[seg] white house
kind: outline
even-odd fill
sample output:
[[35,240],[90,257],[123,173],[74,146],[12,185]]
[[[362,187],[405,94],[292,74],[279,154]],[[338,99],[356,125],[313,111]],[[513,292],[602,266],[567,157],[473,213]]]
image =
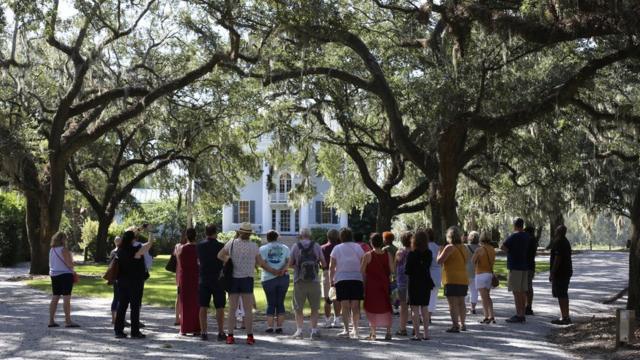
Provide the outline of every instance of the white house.
[[264,162],[261,178],[249,180],[239,193],[239,198],[232,203],[223,206],[222,231],[236,231],[242,222],[250,222],[255,233],[263,235],[270,229],[274,229],[284,236],[297,234],[300,228],[339,228],[348,226],[348,214],[344,211],[339,211],[324,204],[324,195],[331,186],[326,179],[315,177],[310,180],[316,189],[316,194],[310,200],[306,201],[298,208],[293,208],[289,202],[289,192],[294,184],[301,180],[299,176],[283,170],[270,175],[275,188],[271,193],[268,189],[270,166]]

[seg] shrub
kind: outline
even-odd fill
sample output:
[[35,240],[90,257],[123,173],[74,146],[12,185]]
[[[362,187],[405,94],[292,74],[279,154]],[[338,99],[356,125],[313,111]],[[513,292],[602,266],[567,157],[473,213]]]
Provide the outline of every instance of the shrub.
[[24,200],[20,194],[13,192],[0,193],[0,266],[9,266],[25,259],[28,255],[28,249],[25,245],[27,241],[25,222],[25,211]]
[[328,229],[324,228],[319,228],[315,227],[317,228],[312,228],[310,229],[311,233],[311,240],[321,245],[327,242],[327,235]]

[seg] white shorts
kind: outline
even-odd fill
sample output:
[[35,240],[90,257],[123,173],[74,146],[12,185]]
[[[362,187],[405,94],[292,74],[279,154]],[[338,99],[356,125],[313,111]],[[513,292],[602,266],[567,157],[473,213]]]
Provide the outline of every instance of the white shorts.
[[492,289],[492,273],[482,273],[480,274],[476,274],[475,281],[477,290],[478,289]]

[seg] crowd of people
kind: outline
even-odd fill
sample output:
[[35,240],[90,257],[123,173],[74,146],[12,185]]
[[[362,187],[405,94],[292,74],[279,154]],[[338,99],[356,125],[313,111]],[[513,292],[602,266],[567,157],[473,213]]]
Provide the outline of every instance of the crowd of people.
[[[286,311],[285,301],[292,277],[293,305],[296,328],[292,338],[304,339],[304,310],[307,305],[310,311],[309,339],[319,339],[320,310],[323,302],[324,327],[342,327],[339,337],[360,339],[359,326],[362,304],[369,324],[368,340],[376,340],[379,329],[384,331],[384,340],[391,340],[395,297],[399,310],[399,324],[395,336],[409,336],[407,324],[412,324],[411,340],[428,340],[432,314],[436,311],[439,289],[443,286],[451,320],[450,333],[466,331],[467,314],[475,314],[479,296],[483,314],[482,324],[496,324],[491,291],[499,281],[493,271],[497,255],[488,232],[463,233],[456,225],[447,229],[445,246],[438,245],[433,230],[424,229],[400,234],[400,249],[394,245],[395,237],[392,232],[370,234],[368,242],[355,241],[351,229],[328,230],[326,243],[321,246],[312,239],[309,229],[301,229],[297,242],[290,248],[279,241],[279,234],[271,229],[266,235],[266,244],[259,246],[251,240],[252,226],[246,222],[239,227],[236,238],[225,243],[218,241],[216,225],[207,225],[204,239],[199,242],[195,228],[188,228],[172,255],[175,267],[177,284],[176,321],[181,335],[194,335],[208,341],[208,313],[213,299],[219,341],[234,345],[237,310],[242,309],[247,344],[253,345],[254,278],[257,268],[261,269],[260,280],[266,299],[266,333],[282,334]],[[140,312],[145,282],[149,277],[152,259],[148,253],[154,242],[151,226],[132,227],[115,240],[116,247],[111,254],[109,272],[115,267],[113,279],[112,323],[116,338],[143,338]],[[505,320],[510,323],[526,323],[526,316],[532,316],[533,282],[538,241],[532,230],[524,227],[524,221],[518,217],[513,224],[514,231],[500,247],[506,253],[508,273],[507,285],[514,298],[515,314]],[[65,234],[59,233],[52,237],[50,256],[50,271],[53,294],[50,306],[49,327],[57,327],[55,315],[59,298],[63,296],[66,328],[80,326],[71,320],[70,296],[76,279],[71,253],[65,247]],[[553,296],[558,299],[562,317],[552,322],[559,325],[570,324],[568,290],[572,274],[571,247],[566,237],[566,227],[558,226],[551,244],[550,275]],[[130,324],[124,320],[128,309],[130,313]],[[140,242],[143,232],[147,233],[145,243]],[[124,332],[126,325],[131,327],[130,335]]]

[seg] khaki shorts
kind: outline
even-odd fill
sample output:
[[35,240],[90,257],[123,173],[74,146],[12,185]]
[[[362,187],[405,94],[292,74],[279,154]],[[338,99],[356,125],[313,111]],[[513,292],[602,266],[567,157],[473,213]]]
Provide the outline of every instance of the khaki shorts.
[[528,271],[510,270],[508,277],[508,290],[514,292],[528,292],[529,289],[528,284],[528,278],[529,276]]
[[293,293],[293,306],[294,310],[298,311],[303,310],[306,301],[308,300],[311,310],[320,310],[321,287],[320,283],[315,281],[299,281],[294,284]]

